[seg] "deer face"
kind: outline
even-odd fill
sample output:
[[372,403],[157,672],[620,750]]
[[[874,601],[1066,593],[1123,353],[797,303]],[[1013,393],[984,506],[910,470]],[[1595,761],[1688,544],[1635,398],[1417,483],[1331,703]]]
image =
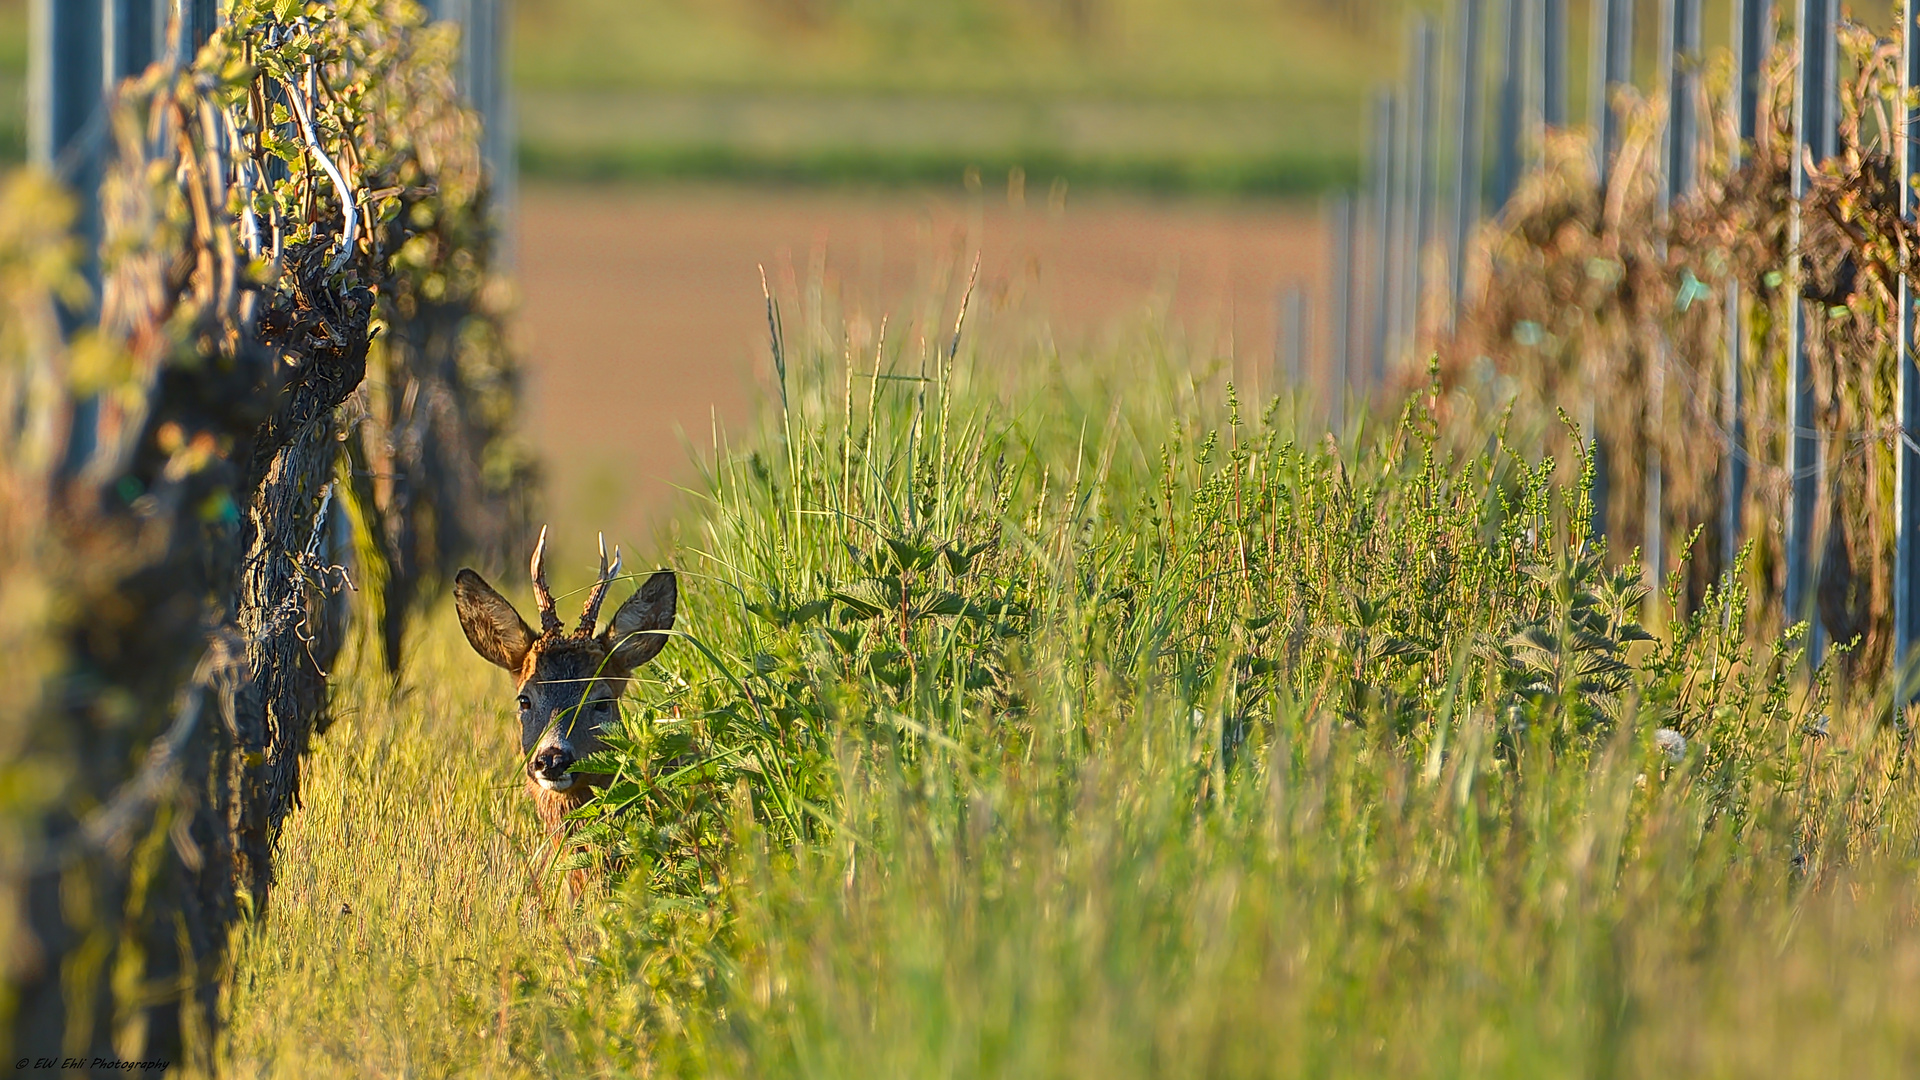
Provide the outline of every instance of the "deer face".
[[617,703],[634,671],[662,650],[675,617],[678,587],[673,571],[657,571],[618,609],[605,630],[595,634],[601,600],[620,568],[617,548],[610,568],[602,545],[599,578],[589,593],[578,627],[569,635],[558,617],[544,576],[544,528],[530,567],[543,630],[536,635],[511,604],[472,569],[461,569],[454,583],[456,609],[469,643],[483,658],[507,670],[514,678],[523,757],[529,781],[546,792],[570,792],[582,778],[573,773],[574,762],[602,748],[600,733],[615,720]]

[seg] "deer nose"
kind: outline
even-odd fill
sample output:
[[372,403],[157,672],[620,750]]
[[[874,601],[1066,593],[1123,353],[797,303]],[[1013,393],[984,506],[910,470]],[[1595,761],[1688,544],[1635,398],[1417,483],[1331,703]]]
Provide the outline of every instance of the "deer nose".
[[570,751],[555,746],[540,751],[532,760],[531,769],[538,776],[557,781],[566,775],[576,759]]

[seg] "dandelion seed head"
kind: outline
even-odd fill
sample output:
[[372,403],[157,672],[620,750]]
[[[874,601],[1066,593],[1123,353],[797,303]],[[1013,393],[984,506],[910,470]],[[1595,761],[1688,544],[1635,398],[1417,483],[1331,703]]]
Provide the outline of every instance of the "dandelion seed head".
[[1687,741],[1677,730],[1670,728],[1658,728],[1654,734],[1654,745],[1664,753],[1671,762],[1679,762],[1684,758],[1687,751]]

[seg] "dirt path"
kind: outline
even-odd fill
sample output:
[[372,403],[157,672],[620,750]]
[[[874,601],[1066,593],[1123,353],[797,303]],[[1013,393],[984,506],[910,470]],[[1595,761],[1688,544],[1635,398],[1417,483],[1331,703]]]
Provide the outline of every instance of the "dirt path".
[[[937,294],[975,249],[982,254],[981,296],[990,304],[1046,313],[1048,329],[1064,349],[1143,318],[1164,321],[1196,354],[1231,358],[1243,386],[1271,388],[1279,295],[1294,282],[1324,295],[1325,245],[1312,207],[1093,199],[989,184],[984,195],[838,193],[701,188],[531,187],[523,193],[517,255],[523,302],[518,331],[529,371],[528,433],[549,463],[554,513],[571,521],[608,521],[610,533],[651,552],[650,532],[691,472],[680,435],[709,446],[713,420],[736,429],[750,418],[768,363],[759,264],[788,296],[817,273],[854,323],[870,327]],[[789,337],[801,319],[789,304]],[[581,551],[592,539],[570,538]]]

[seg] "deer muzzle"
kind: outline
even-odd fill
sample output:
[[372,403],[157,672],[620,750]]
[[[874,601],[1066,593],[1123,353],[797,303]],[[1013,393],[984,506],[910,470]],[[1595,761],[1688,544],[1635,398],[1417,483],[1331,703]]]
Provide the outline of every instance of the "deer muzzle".
[[576,777],[569,771],[577,759],[571,748],[563,744],[542,746],[527,766],[529,775],[541,788],[549,791],[562,792],[569,790],[576,783]]

